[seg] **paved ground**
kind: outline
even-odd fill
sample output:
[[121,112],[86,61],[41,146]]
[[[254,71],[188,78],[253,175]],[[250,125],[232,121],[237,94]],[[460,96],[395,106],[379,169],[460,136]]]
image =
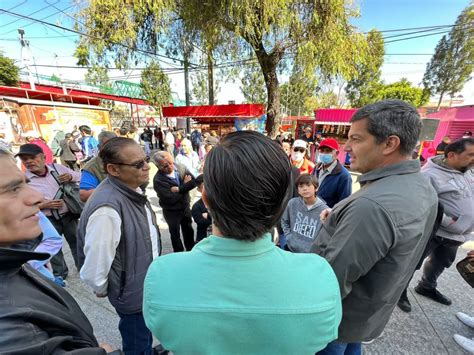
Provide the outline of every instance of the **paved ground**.
[[[439,289],[449,297],[453,299],[453,304],[449,307],[438,304],[416,294],[412,289],[419,278],[419,273],[415,274],[410,289],[409,296],[414,310],[408,314],[402,312],[396,308],[389,323],[384,331],[384,335],[373,343],[364,347],[364,354],[466,354],[453,340],[452,335],[456,333],[473,338],[474,331],[461,323],[455,316],[455,312],[462,311],[474,315],[474,292],[461,278],[453,266],[443,274],[439,281]],[[110,343],[114,349],[121,347],[121,339],[118,330],[118,318],[113,308],[106,299],[98,299],[79,280],[77,273],[71,267],[67,290],[74,296],[93,325],[98,341]],[[164,247],[164,254],[172,251],[167,227],[162,217],[157,198],[151,186],[147,192],[158,216]],[[68,250],[66,254],[68,265],[72,265],[72,259]],[[458,259],[464,258],[465,250],[459,249]],[[473,242],[469,248],[474,249]]]

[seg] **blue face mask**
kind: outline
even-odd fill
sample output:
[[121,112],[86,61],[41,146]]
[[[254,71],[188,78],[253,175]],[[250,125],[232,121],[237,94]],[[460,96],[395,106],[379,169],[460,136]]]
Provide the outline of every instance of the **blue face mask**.
[[319,153],[318,157],[319,161],[325,165],[327,165],[331,164],[334,160],[334,158],[332,154],[330,153]]

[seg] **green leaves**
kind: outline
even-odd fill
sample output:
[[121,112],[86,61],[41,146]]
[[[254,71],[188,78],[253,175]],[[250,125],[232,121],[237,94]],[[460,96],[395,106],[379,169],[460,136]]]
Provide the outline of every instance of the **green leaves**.
[[448,36],[443,36],[435,49],[435,53],[427,67],[423,78],[423,82],[426,92],[440,95],[438,105],[438,109],[445,94],[452,96],[462,90],[463,86],[470,78],[473,71],[474,59],[474,4],[470,4],[460,15]]
[[160,66],[156,61],[152,61],[142,73],[141,78],[141,86],[143,94],[147,101],[159,111],[161,112],[161,106],[167,106],[171,101],[171,94],[170,81],[167,75],[163,73]]
[[13,86],[17,86],[20,80],[19,69],[15,64],[14,60],[9,58],[5,56],[0,51],[0,85]]

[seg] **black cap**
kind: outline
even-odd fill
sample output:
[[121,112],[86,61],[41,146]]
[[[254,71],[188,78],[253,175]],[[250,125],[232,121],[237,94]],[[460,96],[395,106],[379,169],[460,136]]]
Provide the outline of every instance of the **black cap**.
[[19,152],[15,155],[15,157],[23,155],[29,155],[36,156],[37,154],[44,153],[41,147],[35,144],[31,144],[30,143],[22,145],[21,144]]

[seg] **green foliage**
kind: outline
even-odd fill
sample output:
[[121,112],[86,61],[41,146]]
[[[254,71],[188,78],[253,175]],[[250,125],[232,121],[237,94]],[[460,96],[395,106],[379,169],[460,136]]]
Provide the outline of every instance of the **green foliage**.
[[347,97],[353,107],[361,107],[369,103],[376,101],[381,85],[381,69],[384,59],[384,42],[382,34],[375,30],[371,30],[367,36],[367,40],[369,47],[368,57],[365,62],[363,62],[357,65],[357,73],[355,77],[348,81],[346,88]]
[[141,86],[143,94],[147,101],[157,110],[161,113],[161,107],[169,104],[172,100],[171,95],[170,81],[167,75],[163,73],[163,72],[160,66],[157,62],[152,61],[142,73],[141,78]]
[[101,92],[108,93],[112,93],[112,84],[109,78],[108,73],[108,69],[105,67],[94,65],[90,69],[89,67],[85,76],[85,80],[87,84],[100,87]]
[[199,38],[208,48],[215,49],[221,60],[229,56],[235,59],[241,59],[256,56],[264,78],[267,91],[267,129],[271,135],[276,135],[280,122],[280,96],[277,70],[285,56],[291,55],[299,65],[304,76],[316,71],[328,76],[341,75],[347,78],[354,77],[357,63],[365,61],[367,49],[366,37],[356,31],[350,19],[358,14],[350,0],[317,0],[309,2],[305,0],[217,0],[213,1],[191,0],[137,0],[133,1],[97,0],[89,0],[89,6],[78,15],[84,26],[78,26],[90,36],[82,38],[78,50],[83,55],[82,46],[93,52],[99,62],[106,59],[105,54],[109,52],[114,54],[116,65],[123,65],[140,59],[141,54],[132,49],[139,48],[154,51],[166,47],[166,43],[174,43],[170,38],[174,27],[179,24],[185,34]]
[[[199,105],[209,105],[208,76],[208,71],[197,71],[191,78],[192,88],[191,92],[192,92],[193,101],[195,101]],[[220,87],[218,81],[214,81],[214,98],[220,91]],[[215,98],[214,104],[218,101]]]
[[305,76],[304,74],[303,67],[297,63],[293,66],[293,70],[288,82],[283,84],[280,86],[281,96],[280,100],[286,111],[293,116],[300,115],[308,115],[314,110],[315,98],[314,100],[316,94],[318,81],[315,74],[311,73]]
[[425,104],[429,99],[425,94],[423,89],[414,87],[411,84],[407,79],[403,78],[399,81],[391,84],[383,85],[378,89],[377,95],[372,102],[387,99],[399,99],[410,103],[416,107],[419,107]]
[[266,92],[265,81],[260,68],[257,63],[251,63],[243,67],[242,73],[239,79],[241,83],[240,89],[245,99],[245,103],[266,103],[267,94]]
[[464,9],[456,21],[455,25],[447,36],[443,36],[436,47],[435,52],[430,62],[427,66],[423,79],[426,94],[427,93],[440,95],[438,105],[438,109],[445,94],[452,96],[462,90],[465,83],[469,80],[473,71],[474,59],[474,5],[472,2],[471,5]]
[[9,58],[5,56],[0,51],[0,85],[11,86],[17,86],[20,80],[19,69],[15,64],[14,60]]

